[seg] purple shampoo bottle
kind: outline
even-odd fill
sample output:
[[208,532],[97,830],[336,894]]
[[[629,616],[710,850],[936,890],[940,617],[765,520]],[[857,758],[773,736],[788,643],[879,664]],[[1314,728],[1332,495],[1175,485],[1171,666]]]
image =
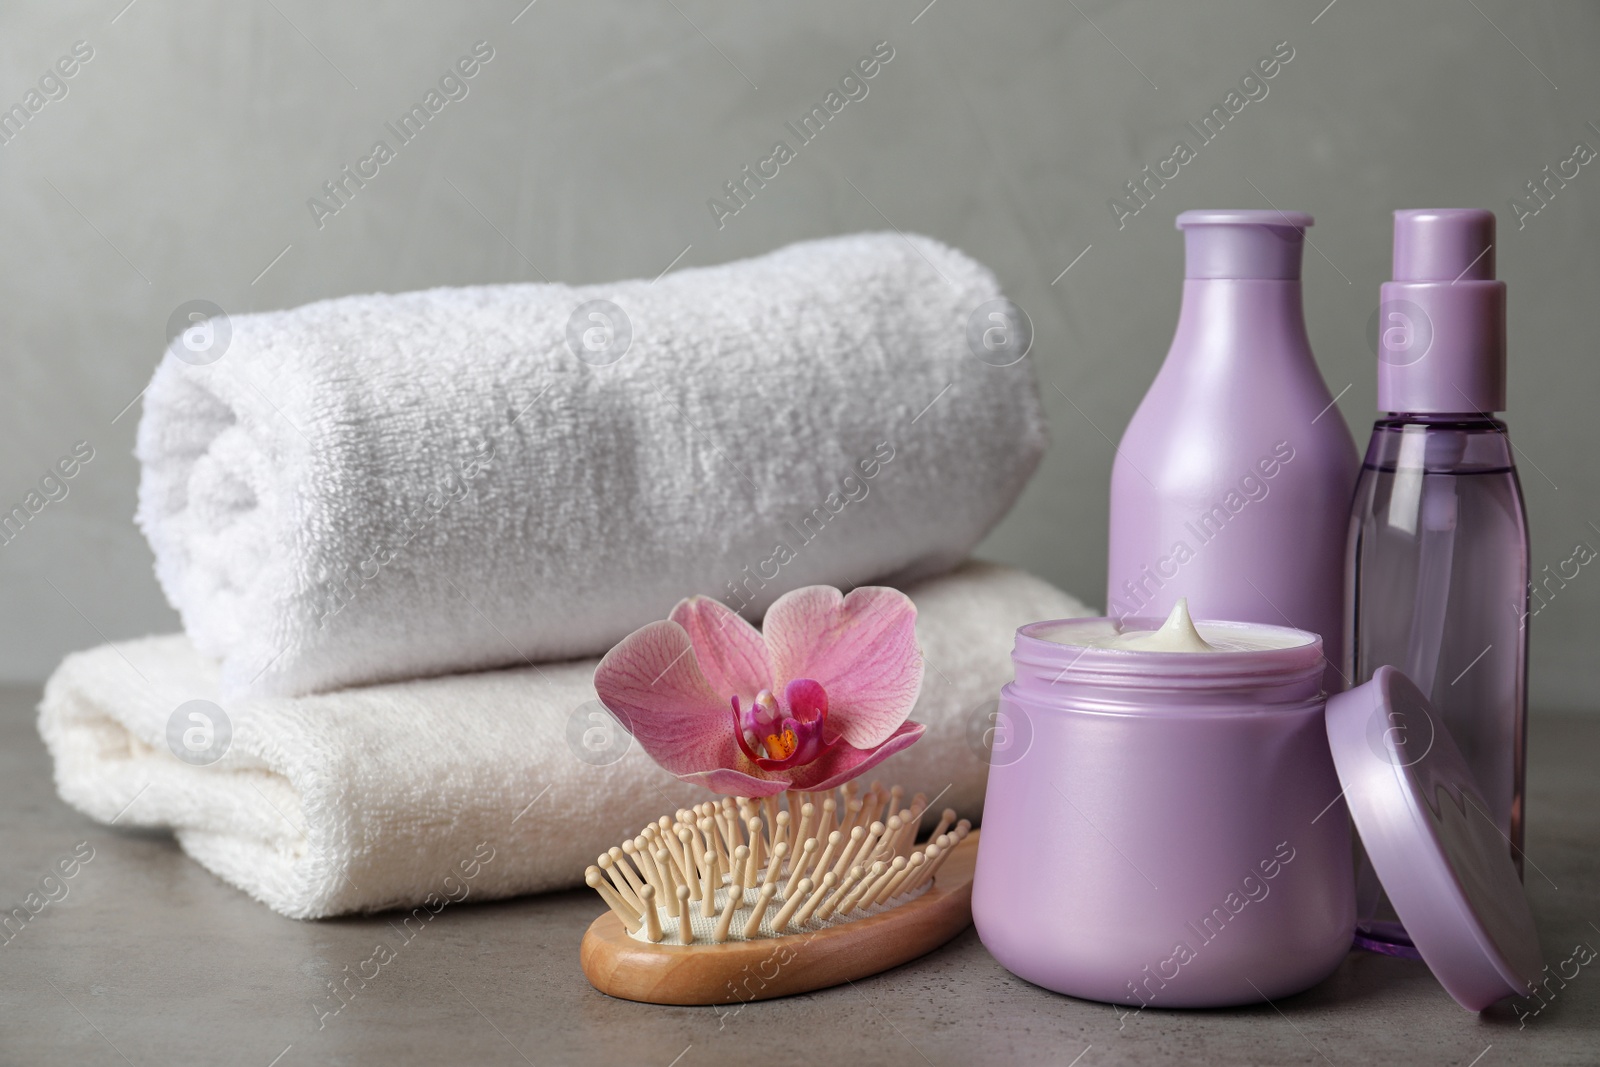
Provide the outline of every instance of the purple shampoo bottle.
[[1304,213],[1243,210],[1184,212],[1176,221],[1185,238],[1186,275],[1178,327],[1165,362],[1125,431],[1114,464],[1111,483],[1107,615],[1164,617],[1180,597],[1187,597],[1193,617],[1290,626],[1322,635],[1327,665],[1323,683],[1329,693],[1343,689],[1344,565],[1349,508],[1359,463],[1353,438],[1316,366],[1305,329],[1300,279],[1304,232],[1313,219]]
[[[1433,703],[1475,776],[1485,804],[1521,870],[1524,772],[1529,551],[1522,496],[1504,423],[1492,416],[1505,408],[1505,283],[1495,280],[1495,218],[1485,209],[1395,211],[1392,281],[1382,285],[1378,327],[1378,408],[1388,414],[1376,422],[1363,465],[1349,523],[1346,669],[1357,684],[1388,663],[1406,674]],[[1416,955],[1367,862],[1358,863],[1358,945],[1393,954]]]

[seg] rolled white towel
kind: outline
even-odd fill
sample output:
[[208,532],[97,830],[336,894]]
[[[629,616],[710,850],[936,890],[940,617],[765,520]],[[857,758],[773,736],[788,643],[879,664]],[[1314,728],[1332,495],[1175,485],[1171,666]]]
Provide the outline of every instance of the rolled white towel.
[[158,579],[197,649],[221,660],[225,694],[290,695],[429,674],[598,654],[690,593],[716,595],[755,618],[783,591],[809,584],[899,583],[955,566],[1011,506],[1044,452],[1045,423],[1029,361],[975,356],[967,335],[1004,343],[995,277],[972,259],[925,237],[863,235],[796,244],[757,259],[637,281],[582,287],[521,284],[351,297],[195,326],[196,353],[175,341],[147,391],[136,453],[143,466],[137,517],[154,551]]
[[[603,714],[592,686],[593,660],[414,681],[300,698],[261,698],[186,707],[193,700],[215,700],[216,668],[179,635],[109,645],[69,656],[47,683],[39,720],[62,798],[98,821],[174,830],[182,849],[214,873],[285,915],[308,918],[424,903],[430,893],[447,899],[468,882],[472,898],[495,898],[580,884],[586,864],[649,820],[711,796],[664,773]],[[911,588],[918,610],[917,633],[928,667],[913,718],[929,726],[920,741],[872,770],[868,777],[902,784],[976,819],[981,811],[987,764],[978,745],[1001,686],[1011,679],[1010,653],[1015,627],[1033,620],[1087,615],[1081,603],[1034,576],[991,564],[972,563]],[[209,766],[179,761],[186,730],[202,758],[221,753]]]

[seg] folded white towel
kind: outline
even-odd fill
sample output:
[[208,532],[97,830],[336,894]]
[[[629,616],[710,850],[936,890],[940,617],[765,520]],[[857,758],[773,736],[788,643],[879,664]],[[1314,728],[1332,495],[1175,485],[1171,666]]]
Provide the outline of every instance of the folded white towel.
[[[216,669],[181,636],[167,636],[107,646],[69,656],[48,681],[38,726],[55,763],[56,784],[64,800],[101,822],[173,829],[182,848],[210,870],[285,915],[308,918],[422,903],[430,893],[449,898],[472,867],[471,896],[491,898],[572,886],[598,854],[653,818],[710,796],[665,774],[624,733],[625,756],[610,747],[591,680],[595,660],[420,680],[300,698],[258,698],[221,704],[232,737],[219,761],[196,767],[175,757],[168,730],[205,729],[182,705],[215,698]],[[869,772],[869,777],[905,785],[975,818],[981,809],[987,766],[973,740],[1010,672],[1014,628],[1029,621],[1087,614],[1081,603],[1023,571],[971,562],[949,574],[919,583],[909,591],[919,610],[917,631],[928,668],[913,718],[929,725],[921,741]],[[225,729],[214,710],[201,709],[212,721],[213,745]]]
[[351,297],[195,326],[163,359],[147,392],[136,452],[143,466],[138,519],[155,553],[157,577],[198,650],[222,659],[221,688],[226,695],[290,695],[436,673],[595,655],[692,592],[717,596],[755,618],[783,591],[809,584],[900,583],[956,566],[1012,504],[1043,454],[1045,425],[1029,361],[974,356],[968,337],[1004,342],[995,278],[981,264],[932,240],[888,234],[804,242],[752,260],[640,281],[582,287],[524,284]]

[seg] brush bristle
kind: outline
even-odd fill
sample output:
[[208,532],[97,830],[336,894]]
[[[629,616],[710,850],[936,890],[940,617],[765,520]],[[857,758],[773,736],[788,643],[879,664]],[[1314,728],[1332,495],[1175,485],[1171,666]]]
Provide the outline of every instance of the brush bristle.
[[920,792],[902,809],[903,789],[874,783],[864,791],[853,781],[836,791],[787,793],[781,798],[720,798],[664,816],[598,858],[585,877],[634,935],[659,942],[667,931],[676,932],[678,944],[698,943],[691,925],[695,909],[706,922],[716,919],[708,940],[771,937],[864,916],[910,900],[932,882],[943,861],[971,827],[946,808],[928,838],[918,845],[917,836],[929,802]]

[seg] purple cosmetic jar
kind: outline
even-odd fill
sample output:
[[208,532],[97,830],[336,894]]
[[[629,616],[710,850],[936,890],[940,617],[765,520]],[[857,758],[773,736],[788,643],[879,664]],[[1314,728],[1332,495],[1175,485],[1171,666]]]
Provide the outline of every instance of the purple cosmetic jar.
[[1325,728],[1321,638],[1285,627],[1202,621],[1197,628],[1212,644],[1275,646],[1247,650],[1182,652],[1086,647],[1073,643],[1118,631],[1158,629],[1161,619],[1082,619],[1028,624],[1018,630],[1013,655],[1016,679],[1001,690],[971,906],[981,941],[1004,967],[1032,983],[1076,997],[1143,1008],[1215,1007],[1271,1000],[1308,989],[1333,972],[1350,949],[1355,918],[1351,831]]

